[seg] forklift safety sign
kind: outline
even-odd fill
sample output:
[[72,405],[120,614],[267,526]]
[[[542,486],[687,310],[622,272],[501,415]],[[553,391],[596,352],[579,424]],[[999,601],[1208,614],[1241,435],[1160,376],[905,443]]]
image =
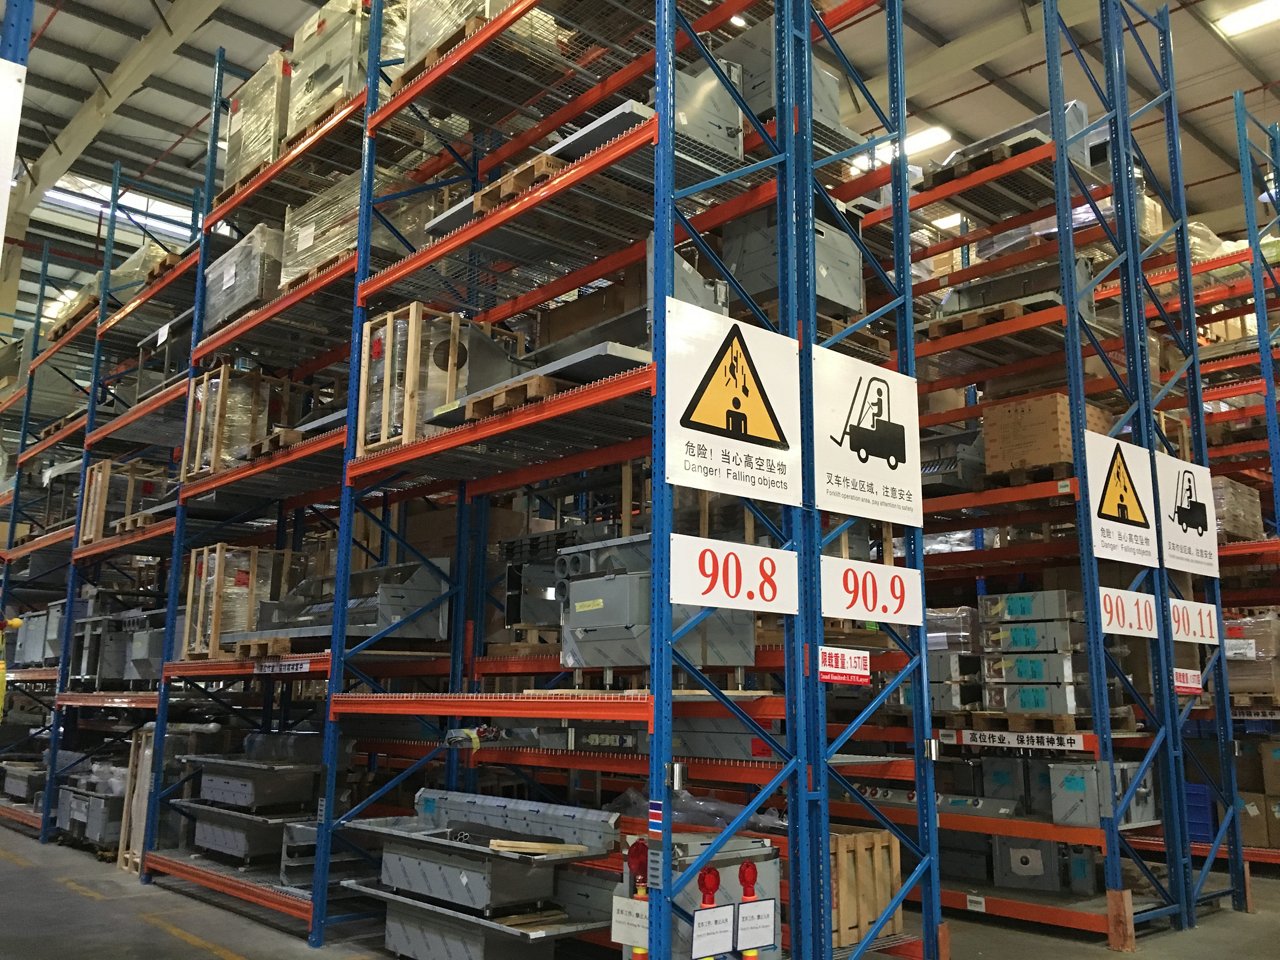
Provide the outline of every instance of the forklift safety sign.
[[1219,577],[1218,525],[1209,468],[1190,463],[1161,452],[1156,453],[1156,474],[1160,504],[1162,509],[1161,525],[1165,567],[1212,578]]
[[1155,501],[1149,455],[1145,448],[1098,433],[1086,431],[1087,472],[1095,556],[1155,568],[1160,566],[1159,547],[1154,519]]
[[917,380],[830,349],[813,350],[814,415],[814,448],[816,503],[818,508],[848,515],[914,526],[922,526],[922,481]]
[[799,385],[799,349],[797,340],[670,298],[667,302],[667,335],[663,373],[666,390],[666,479],[671,484],[789,505],[801,505],[803,472]]

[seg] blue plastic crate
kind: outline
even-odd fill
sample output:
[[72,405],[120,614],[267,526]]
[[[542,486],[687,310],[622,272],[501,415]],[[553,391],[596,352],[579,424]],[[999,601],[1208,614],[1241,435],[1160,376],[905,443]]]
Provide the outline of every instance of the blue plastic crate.
[[1207,785],[1188,783],[1186,787],[1186,797],[1188,818],[1189,838],[1194,842],[1211,842],[1216,835],[1218,824],[1218,813],[1211,788]]

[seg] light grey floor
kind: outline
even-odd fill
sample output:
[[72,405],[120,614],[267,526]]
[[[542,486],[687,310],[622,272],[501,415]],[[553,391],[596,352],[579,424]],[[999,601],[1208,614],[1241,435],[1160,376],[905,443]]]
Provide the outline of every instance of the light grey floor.
[[[383,960],[379,936],[367,936],[314,951],[307,946],[297,925],[288,932],[159,885],[144,886],[111,863],[98,863],[87,852],[39,843],[10,829],[0,828],[0,960],[282,960],[323,957],[338,960]],[[1259,867],[1254,875],[1255,915],[1220,913],[1205,917],[1196,930],[1179,934],[1159,933],[1139,940],[1139,953],[1155,960],[1204,960],[1210,958],[1273,960],[1280,955],[1280,870]],[[1104,960],[1111,955],[1096,939],[1046,933],[1032,926],[971,922],[950,914],[954,960],[1043,958],[1047,960]],[[272,914],[261,916],[279,926],[290,926]]]

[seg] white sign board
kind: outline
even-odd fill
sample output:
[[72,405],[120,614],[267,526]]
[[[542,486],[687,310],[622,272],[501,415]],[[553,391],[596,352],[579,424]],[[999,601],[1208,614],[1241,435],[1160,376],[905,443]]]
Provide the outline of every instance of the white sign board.
[[1175,668],[1173,672],[1175,693],[1179,695],[1197,696],[1203,693],[1202,676],[1199,670],[1191,669]]
[[916,569],[824,556],[821,560],[821,593],[822,613],[823,617],[919,626],[925,622],[922,572]]
[[1086,431],[1087,470],[1095,556],[1156,568],[1160,567],[1159,546],[1156,535],[1154,494],[1148,450],[1098,433]]
[[775,946],[776,928],[776,900],[770,899],[750,902],[742,902],[737,907],[736,950],[740,952],[753,949],[769,948]]
[[1161,529],[1163,538],[1164,564],[1167,568],[1213,578],[1219,577],[1218,526],[1209,468],[1189,463],[1161,452],[1156,452],[1156,469],[1159,498],[1163,513]]
[[1001,731],[980,731],[944,729],[938,731],[938,738],[943,744],[1006,747],[1025,749],[1082,751],[1086,743],[1084,735],[1076,734],[1025,733]]
[[666,481],[672,484],[790,505],[800,505],[802,494],[802,443],[799,398],[799,352],[796,340],[669,298],[667,302],[667,336],[664,376],[666,395]]
[[1150,594],[1107,587],[1100,587],[1099,592],[1100,606],[1102,613],[1102,629],[1105,634],[1139,637],[1153,639],[1158,637],[1158,625],[1154,597]]
[[1218,631],[1218,610],[1214,605],[1193,601],[1174,599],[1170,598],[1169,603],[1169,610],[1173,631],[1173,640],[1212,646],[1218,646],[1220,642]]
[[822,646],[819,649],[819,680],[823,682],[865,686],[870,684],[870,655],[868,651],[854,650],[840,647]]
[[0,60],[0,101],[9,105],[0,111],[0,172],[4,173],[0,185],[0,226],[7,226],[11,187],[11,181],[16,159],[16,152],[25,87],[26,66],[6,60]]
[[914,379],[829,349],[815,349],[813,355],[815,492],[817,508],[848,515],[919,527],[923,523],[918,391]]
[[733,951],[734,945],[736,910],[735,906],[731,904],[697,910],[693,915],[692,946],[692,958],[706,958]]
[[613,942],[626,946],[648,949],[649,902],[614,895],[610,938]]
[[681,535],[671,535],[670,599],[674,603],[790,614],[798,613],[798,575],[796,554],[791,551]]
[[282,674],[307,673],[310,668],[310,661],[305,659],[298,659],[294,660],[254,660],[254,673],[259,674]]

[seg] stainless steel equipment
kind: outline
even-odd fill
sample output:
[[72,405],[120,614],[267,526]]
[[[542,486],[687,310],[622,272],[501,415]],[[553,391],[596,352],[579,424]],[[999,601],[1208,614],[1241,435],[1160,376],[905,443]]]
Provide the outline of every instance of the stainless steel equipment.
[[1082,648],[1086,637],[1085,625],[1081,622],[1066,620],[1047,620],[1036,622],[1007,622],[983,626],[981,631],[983,648],[992,651],[999,651],[1014,654],[1049,653],[1069,654],[1074,650]]
[[60,787],[57,808],[57,825],[59,830],[75,838],[103,847],[114,847],[119,841],[124,805],[124,796],[101,792],[90,785],[64,785]]
[[[346,611],[348,637],[354,639],[367,637],[397,624],[396,638],[437,640],[449,637],[448,603],[441,603],[433,610],[408,620],[409,616],[441,596],[449,588],[436,572],[417,563],[375,568],[351,574],[350,595]],[[225,634],[222,641],[239,641],[262,636],[298,638],[327,637],[332,629],[334,577],[326,576],[306,579],[278,601],[260,601],[256,631]],[[451,561],[440,557],[432,562],[442,575],[448,576]]]
[[[557,595],[562,604],[561,661],[565,667],[608,667],[648,665],[650,654],[650,536],[641,535],[562,549],[556,559]],[[720,608],[677,643],[679,651],[697,665],[748,666],[755,662],[755,615],[747,612]],[[673,627],[677,628],[698,611],[695,607],[673,606]]]
[[995,836],[993,847],[994,882],[996,886],[1050,892],[1061,892],[1066,888],[1065,871],[1066,866],[1061,845],[1055,841]]
[[282,231],[260,223],[227,253],[214,262],[205,274],[205,333],[209,332],[276,297],[279,292],[283,251],[283,236]]
[[[598,858],[616,846],[618,814],[500,798],[423,789],[416,796],[417,816],[355,821],[348,828],[355,837],[377,840],[383,848],[379,885],[348,880],[344,886],[388,903],[385,944],[389,951],[420,960],[454,957],[470,960],[497,960],[515,955],[551,958],[555,939],[608,926],[608,917],[585,917],[577,900],[549,910],[555,896],[558,869],[585,859]],[[491,848],[493,841],[519,841],[574,845],[565,853],[552,849],[524,852]],[[506,924],[503,918],[521,914],[520,926]],[[540,913],[546,918],[539,924],[529,918]]]
[[[816,286],[819,310],[839,315],[860,314],[864,308],[864,293],[862,256],[855,243],[842,227],[828,221],[825,210],[819,209],[816,215],[822,218],[814,222]],[[771,294],[777,290],[779,281],[777,258],[777,212],[773,204],[732,221],[723,228],[724,249],[721,257],[746,292],[754,298]],[[850,211],[845,212],[851,223],[857,229],[859,219]]]
[[[1055,824],[1096,827],[1104,814],[1111,815],[1116,801],[1126,793],[1137,774],[1140,764],[1136,762],[1114,762],[1117,796],[1114,800],[1105,786],[1107,782],[1103,766],[1094,762],[1049,763],[1052,797],[1052,816]],[[1153,771],[1148,770],[1119,824],[1121,828],[1147,826],[1161,822],[1156,800]]]
[[[978,157],[999,145],[1009,145],[1015,152],[1039,144],[1051,142],[1052,136],[1052,116],[1047,112],[955,151],[948,157],[942,166],[946,167],[967,159]],[[1089,166],[1089,146],[1085,138],[1075,136],[1088,126],[1088,109],[1082,101],[1073,100],[1067,103],[1064,109],[1067,136],[1072,139],[1067,149],[1069,160],[1082,166]]]
[[985,444],[980,430],[921,438],[921,468],[923,491],[929,494],[980,490],[985,476]]

